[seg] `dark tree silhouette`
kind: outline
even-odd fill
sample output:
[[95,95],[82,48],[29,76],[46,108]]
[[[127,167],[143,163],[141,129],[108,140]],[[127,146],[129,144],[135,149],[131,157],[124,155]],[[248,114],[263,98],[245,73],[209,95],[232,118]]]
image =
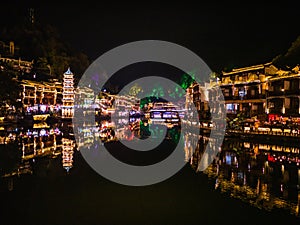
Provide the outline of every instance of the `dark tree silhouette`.
[[300,64],[300,36],[298,36],[296,40],[292,43],[290,47],[285,54],[276,56],[273,60],[274,65],[275,65],[280,68],[286,69],[290,69]]

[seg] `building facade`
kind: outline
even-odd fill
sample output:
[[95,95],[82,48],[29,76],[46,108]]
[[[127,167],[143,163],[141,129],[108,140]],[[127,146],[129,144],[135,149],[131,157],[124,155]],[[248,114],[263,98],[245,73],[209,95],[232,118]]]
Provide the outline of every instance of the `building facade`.
[[289,71],[279,69],[270,63],[266,63],[242,68],[234,69],[231,72],[222,72],[222,78],[215,81],[211,81],[210,85],[201,85],[195,82],[186,90],[186,109],[191,108],[191,103],[195,106],[198,112],[200,119],[208,119],[211,113],[217,114],[223,111],[217,108],[218,104],[213,104],[221,99],[218,97],[217,90],[213,86],[220,86],[225,102],[225,106],[226,116],[230,119],[236,118],[238,114],[242,114],[244,118],[252,118],[254,117],[260,121],[285,120],[296,120],[300,123],[300,67],[298,66]]
[[47,82],[41,82],[29,80],[21,80],[20,84],[22,92],[20,94],[20,99],[23,105],[24,110],[27,112],[37,113],[41,113],[51,111],[58,111],[62,103],[62,83],[56,80],[54,80]]
[[285,71],[279,70],[276,77],[271,77],[273,78],[268,79],[268,86],[266,98],[267,105],[266,107],[266,111],[269,120],[278,120],[281,118],[300,118],[300,75],[299,68],[297,65],[293,70],[289,71]]
[[209,95],[209,91],[208,91],[210,88],[208,83],[202,84],[196,83],[198,82],[194,82],[187,88],[186,93],[186,103],[185,108],[187,109],[187,113],[191,113],[194,111],[192,107],[196,107],[195,108],[198,114],[197,116],[193,115],[187,115],[191,118],[199,118],[199,120],[209,120],[210,118],[210,112],[209,99],[208,101]]
[[220,86],[222,90],[224,97],[226,106],[226,110],[228,117],[234,118],[237,114],[242,113],[246,117],[256,117],[260,119],[264,119],[265,115],[266,100],[267,80],[275,76],[278,69],[270,63],[266,63],[242,68],[234,69],[229,72],[223,72]]

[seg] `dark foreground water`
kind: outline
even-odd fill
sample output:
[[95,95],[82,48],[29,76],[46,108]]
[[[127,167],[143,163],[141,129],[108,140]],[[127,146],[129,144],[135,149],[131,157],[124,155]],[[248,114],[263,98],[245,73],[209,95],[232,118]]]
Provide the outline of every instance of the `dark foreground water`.
[[[70,143],[71,139],[61,137],[57,135],[55,139],[55,149],[51,149],[51,154],[38,154],[43,149],[44,153],[48,152],[47,147],[52,145],[54,140],[49,137],[45,139],[45,143],[41,145],[40,140],[35,143],[35,156],[31,155],[30,151],[25,151],[23,146],[23,153],[26,160],[19,165],[19,173],[1,178],[0,201],[0,224],[29,224],[73,224],[118,224],[122,225],[133,224],[151,225],[160,224],[267,224],[300,224],[299,217],[295,215],[299,209],[298,170],[296,162],[288,163],[297,158],[297,154],[284,154],[290,158],[286,165],[282,157],[283,152],[268,154],[262,150],[262,146],[254,145],[249,148],[255,151],[248,151],[249,143],[238,140],[225,140],[222,150],[212,165],[203,172],[197,171],[197,162],[201,154],[196,150],[193,157],[184,168],[170,178],[160,183],[141,187],[125,186],[110,181],[97,174],[85,161],[76,147],[70,150],[63,143]],[[111,142],[109,148],[117,154],[123,150],[117,142]],[[171,144],[170,140],[166,140],[158,150],[165,152]],[[126,161],[126,157],[133,161],[136,154],[131,156],[119,154],[119,157]],[[73,156],[71,161],[69,155]]]
[[61,165],[61,159],[58,157],[54,159],[41,159],[39,163],[47,169],[44,173],[14,177],[14,190],[1,192],[1,224],[283,224],[297,224],[297,218],[280,210],[271,212],[259,209],[237,199],[227,197],[214,190],[214,186],[203,173],[197,173],[188,165],[174,176],[163,182],[151,186],[139,187],[124,186],[106,180],[92,170],[85,162],[78,151],[74,153],[74,166],[68,175]]
[[59,158],[52,160],[48,166],[48,172],[44,175],[31,175],[15,178],[15,187],[13,191],[1,193],[1,224],[279,224],[283,223],[296,224],[296,219],[279,212],[272,213],[257,209],[239,201],[225,197],[212,189],[205,175],[201,173],[196,173],[188,165],[172,178],[161,183],[144,187],[129,187],[110,182],[96,174],[83,160],[79,152],[75,154],[75,164],[71,173],[67,175],[60,166],[61,161]]

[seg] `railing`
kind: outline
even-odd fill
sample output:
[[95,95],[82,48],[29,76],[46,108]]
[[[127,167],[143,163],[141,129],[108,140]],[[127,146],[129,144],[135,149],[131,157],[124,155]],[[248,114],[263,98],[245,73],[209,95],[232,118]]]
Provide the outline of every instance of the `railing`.
[[256,134],[267,135],[271,135],[293,137],[300,137],[300,130],[287,129],[275,128],[270,128],[260,127],[254,130],[251,130],[250,127],[245,127],[244,130],[231,129],[227,129],[228,134],[229,133],[246,134]]

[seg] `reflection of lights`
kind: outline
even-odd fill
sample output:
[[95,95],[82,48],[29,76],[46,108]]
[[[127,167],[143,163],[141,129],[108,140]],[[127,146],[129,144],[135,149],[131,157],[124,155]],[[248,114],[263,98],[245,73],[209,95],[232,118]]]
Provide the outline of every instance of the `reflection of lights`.
[[168,129],[169,127],[169,129],[174,127],[175,126],[171,123],[167,123],[166,125]]
[[172,113],[170,112],[164,112],[162,116],[164,118],[172,118]]
[[231,155],[226,154],[225,159],[225,161],[227,165],[231,165]]
[[55,134],[60,134],[62,132],[57,128],[55,128]]
[[[130,117],[129,120],[129,122],[135,122],[137,119],[134,117]],[[126,124],[127,124],[127,122],[123,123]]]
[[159,112],[153,112],[153,118],[161,118],[161,113]]
[[[225,193],[229,195],[234,198],[239,199],[261,209],[271,210],[277,208],[290,211],[293,215],[298,215],[299,207],[299,203],[300,195],[297,196],[298,204],[290,201],[290,199],[282,199],[276,195],[272,195],[270,188],[268,188],[268,184],[263,182],[266,180],[261,181],[259,177],[257,180],[257,184],[254,187],[247,185],[246,177],[247,173],[244,173],[244,183],[236,182],[235,184],[236,174],[240,179],[242,174],[231,172],[228,180],[227,176],[224,178],[224,171],[227,175],[227,169],[221,167],[221,176],[217,176],[216,170],[214,170],[215,166],[211,166],[203,172],[210,178],[212,178],[214,183],[214,188],[218,187],[221,193]],[[284,184],[279,184],[280,191],[284,193],[285,189]]]
[[63,166],[67,171],[68,172],[73,165],[73,156],[74,144],[73,140],[65,138],[63,138],[62,141],[62,160]]
[[219,184],[218,180],[219,182],[218,178],[216,178],[215,185],[215,189],[217,189],[219,185]]
[[41,105],[40,108],[41,111],[44,112],[45,112],[47,108],[46,105]]
[[41,129],[40,131],[40,135],[43,136],[47,135],[46,134],[46,130],[45,129]]
[[235,181],[234,174],[235,173],[231,172],[231,182],[234,182]]
[[158,119],[151,119],[152,123],[154,121],[160,121],[164,122],[166,120],[164,119],[160,119],[156,118]]
[[33,131],[32,134],[34,137],[38,137],[38,132],[37,131]]

